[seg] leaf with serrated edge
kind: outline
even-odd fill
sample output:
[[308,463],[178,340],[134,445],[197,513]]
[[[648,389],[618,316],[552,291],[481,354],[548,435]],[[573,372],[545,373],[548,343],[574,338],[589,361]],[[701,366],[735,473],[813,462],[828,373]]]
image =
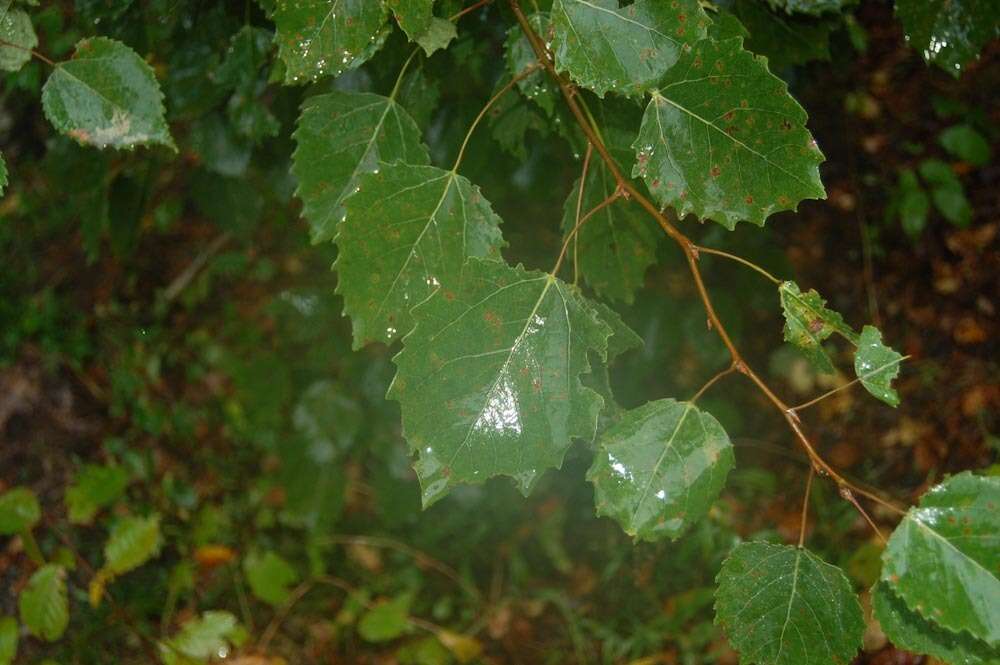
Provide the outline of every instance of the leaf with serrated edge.
[[355,349],[374,341],[390,343],[408,332],[412,328],[410,310],[442,285],[460,279],[465,259],[471,256],[496,257],[503,242],[499,227],[500,221],[477,187],[453,171],[445,171],[435,167],[396,164],[382,166],[377,172],[362,175],[358,181],[358,190],[345,200],[347,215],[340,225],[336,242],[339,252],[335,267],[338,272],[337,292],[344,297],[344,311],[352,318]]
[[899,405],[899,395],[890,385],[898,374],[903,356],[883,343],[881,332],[873,326],[865,326],[858,341],[858,346],[855,358],[855,371],[860,381],[867,391],[880,400],[894,407]]
[[643,177],[655,199],[663,206],[672,206],[681,217],[691,212],[703,219],[711,219],[732,230],[741,219],[761,226],[769,215],[784,210],[795,210],[802,199],[826,197],[817,166],[824,158],[805,126],[807,114],[787,92],[786,84],[768,71],[764,60],[743,49],[739,37],[719,42],[708,39],[696,43],[664,77],[646,109],[634,147],[638,156],[632,175]]
[[319,242],[332,239],[344,214],[343,201],[357,186],[357,179],[361,174],[376,170],[381,162],[390,163],[398,161],[416,165],[429,164],[428,151],[421,141],[421,132],[407,112],[392,99],[369,93],[335,91],[330,93],[311,97],[305,101],[293,138],[298,146],[293,154],[292,171],[298,181],[297,195],[302,199],[304,206],[303,214],[309,222],[313,241]]
[[56,129],[81,143],[101,148],[127,148],[147,144],[160,144],[172,149],[176,149],[165,120],[163,96],[152,69],[135,51],[120,42],[107,38],[99,37],[83,40],[78,43],[72,59],[56,64],[42,91],[42,102],[45,115]]
[[826,665],[851,662],[860,647],[865,626],[861,607],[841,569],[826,563],[804,548],[760,542],[747,542],[737,546],[723,564],[717,579],[716,602],[716,623],[722,627],[734,648],[740,652],[741,665]]
[[328,75],[338,76],[345,71],[357,68],[371,57],[382,45],[388,33],[387,25],[388,9],[381,0],[278,0],[274,14],[279,55],[286,67],[285,83],[307,82]]
[[568,72],[573,80],[602,97],[610,90],[627,95],[640,95],[655,86],[661,77],[682,58],[682,52],[690,45],[705,37],[710,22],[697,0],[639,0],[621,9],[617,0],[555,0],[551,13],[554,30],[555,63],[558,70]]
[[966,472],[955,476],[934,487],[923,496],[918,506],[911,508],[893,533],[883,554],[882,581],[914,611],[923,617],[951,631],[965,631],[995,648],[1000,644],[1000,613],[996,610],[1000,595],[1000,478],[976,476]]
[[[636,290],[642,287],[647,269],[655,262],[657,245],[663,235],[638,203],[620,196],[616,201],[589,217],[579,230],[571,246],[573,258],[579,262],[577,268],[581,276],[599,296],[632,304]],[[608,99],[602,104],[598,112],[606,146],[626,173],[635,159],[629,145],[634,135],[634,124],[629,130],[621,120],[636,115],[634,107],[626,102],[611,105]],[[588,168],[580,213],[581,218],[616,191],[618,184],[603,162],[595,157]],[[565,202],[562,229],[564,234],[569,234],[575,226],[580,188],[579,179]]]
[[872,604],[874,615],[885,634],[895,646],[915,653],[930,655],[954,665],[1000,665],[1000,653],[964,632],[954,633],[940,627],[908,609],[903,601],[888,588],[884,582],[879,582],[872,591]]
[[158,553],[161,541],[159,522],[159,516],[152,515],[148,517],[129,516],[121,519],[114,524],[104,549],[106,569],[117,576],[140,566]]
[[572,288],[548,274],[528,271],[496,261],[471,258],[464,269],[412,312],[416,324],[395,360],[398,370],[388,394],[400,403],[405,437],[418,458],[415,464],[425,507],[439,500],[457,483],[480,483],[499,474],[512,477],[523,494],[529,492],[547,468],[559,467],[573,439],[593,437],[603,399],[580,383],[580,375],[590,371],[588,352],[604,358],[611,330]]
[[785,320],[784,331],[784,339],[799,349],[820,372],[834,373],[834,366],[822,346],[823,342],[835,332],[843,336],[853,344],[857,344],[858,336],[844,321],[840,314],[826,307],[826,301],[813,289],[803,294],[796,283],[786,280],[778,287],[781,306]]
[[387,0],[387,4],[399,25],[410,41],[414,41],[429,30],[434,15],[433,10],[434,0]]
[[31,50],[38,45],[38,40],[29,15],[25,11],[11,7],[11,0],[0,0],[0,70],[16,72],[31,59]]
[[31,576],[26,587],[21,591],[19,599],[19,609],[21,621],[33,635],[51,642],[60,638],[65,631],[69,621],[69,611],[64,568],[54,564],[49,564],[42,567]]
[[614,518],[630,536],[651,541],[667,537],[675,540],[692,524],[704,517],[721,490],[734,463],[731,443],[721,425],[709,414],[686,402],[666,399],[648,403],[623,415],[620,421],[601,436],[596,455],[587,477],[594,484],[597,514]]
[[927,62],[936,64],[957,78],[966,65],[978,58],[980,51],[987,42],[1000,35],[1000,23],[997,19],[998,7],[996,0],[896,0],[895,7],[897,16],[902,23],[907,40],[911,47],[919,51]]

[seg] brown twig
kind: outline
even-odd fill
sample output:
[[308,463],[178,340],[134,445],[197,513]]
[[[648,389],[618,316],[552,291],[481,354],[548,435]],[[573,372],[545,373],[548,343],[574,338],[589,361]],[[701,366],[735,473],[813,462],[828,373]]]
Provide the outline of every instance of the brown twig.
[[589,167],[593,151],[593,145],[588,143],[583,163],[575,215],[574,238],[574,255],[573,259],[574,267],[574,275],[573,282],[574,286],[578,285],[578,281],[579,273],[578,268],[579,264],[578,259],[578,236],[575,235],[575,229],[579,227],[581,218],[582,206]]
[[711,387],[718,381],[737,370],[737,366],[734,363],[727,368],[719,372],[705,383],[695,394],[689,401],[693,404]]
[[870,518],[851,493],[853,485],[826,462],[819,454],[801,428],[797,414],[781,399],[746,362],[717,314],[702,277],[698,263],[698,247],[682,232],[645,196],[627,179],[623,176],[619,167],[583,112],[576,98],[577,90],[556,71],[552,56],[530,24],[520,6],[519,0],[509,0],[510,7],[534,51],[539,61],[559,87],[568,108],[590,144],[599,155],[616,181],[623,195],[634,200],[650,214],[668,237],[675,241],[683,252],[697,291],[707,315],[709,323],[726,347],[737,370],[749,378],[764,394],[786,421],[810,459],[811,464],[817,473],[829,477],[838,487],[842,496],[849,495],[851,502],[872,525]]
[[811,490],[811,486],[814,474],[814,469],[810,466],[807,478],[801,513],[798,546],[800,549],[803,545],[806,531],[808,512],[808,508]]
[[491,3],[494,0],[479,0],[479,1],[459,11],[450,17],[449,20],[453,22],[458,20],[465,15],[474,11]]
[[0,46],[8,47],[24,51],[52,67],[56,67],[56,63],[44,55],[30,48],[0,38]]

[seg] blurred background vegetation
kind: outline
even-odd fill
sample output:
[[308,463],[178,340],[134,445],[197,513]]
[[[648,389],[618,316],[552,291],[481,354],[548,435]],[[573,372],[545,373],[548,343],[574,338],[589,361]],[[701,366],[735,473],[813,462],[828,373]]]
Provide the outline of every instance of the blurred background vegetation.
[[[44,522],[35,533],[44,554],[70,567],[71,624],[60,643],[23,638],[17,663],[131,663],[161,657],[151,645],[199,625],[217,638],[213,654],[239,663],[736,663],[711,617],[713,579],[730,545],[753,534],[795,542],[806,461],[749,383],[730,377],[702,399],[734,438],[738,466],[710,517],[677,543],[633,544],[612,521],[593,517],[592,488],[583,480],[591,452],[582,445],[525,500],[504,480],[461,489],[423,513],[394,403],[385,401],[395,348],[375,346],[354,353],[335,287],[332,244],[311,245],[289,170],[294,123],[303,97],[333,88],[387,91],[408,51],[400,32],[362,69],[307,87],[278,86],[266,4],[185,0],[80,0],[46,3],[31,12],[43,54],[65,58],[85,35],[105,34],[126,42],[155,66],[179,151],[98,152],[57,135],[43,120],[38,94],[48,66],[37,60],[0,79],[0,142],[12,183],[0,201],[0,491],[26,485],[40,498]],[[928,66],[905,43],[889,3],[865,0],[852,12],[827,19],[790,19],[743,2],[751,49],[766,54],[811,116],[809,125],[828,159],[822,170],[830,197],[770,220],[765,230],[683,224],[705,244],[735,251],[808,288],[816,286],[851,323],[875,321],[892,345],[911,356],[900,382],[904,405],[894,411],[849,389],[805,411],[810,429],[833,465],[907,503],[947,472],[995,465],[1000,446],[996,295],[1000,261],[1000,164],[996,161],[1000,51],[994,42],[959,80]],[[579,141],[570,131],[550,133],[529,101],[515,93],[500,103],[473,141],[463,167],[505,220],[506,258],[544,269],[559,249],[562,205],[580,168]],[[634,305],[616,307],[646,343],[621,359],[611,380],[625,407],[665,395],[687,398],[728,361],[724,349],[710,333],[679,253],[666,242]],[[457,43],[413,68],[403,83],[402,102],[423,128],[435,164],[450,163],[466,130],[503,75],[502,48],[511,19],[505,8],[490,5],[461,20]],[[723,319],[753,360],[794,403],[850,381],[846,376],[819,376],[781,341],[780,313],[773,287],[740,267],[702,258]],[[850,507],[822,482],[814,487],[810,547],[846,569],[859,590],[870,587],[878,570],[879,541]],[[128,515],[159,514],[163,546],[148,564],[113,581],[106,601],[93,606],[87,597],[110,526]],[[21,538],[0,538],[0,615],[16,615],[16,597],[34,571]],[[872,624],[860,663],[919,663],[893,649]],[[797,22],[816,37],[800,44],[780,39],[781,23]],[[894,517],[875,511],[879,523],[891,528]],[[443,16],[464,4],[443,0]]]

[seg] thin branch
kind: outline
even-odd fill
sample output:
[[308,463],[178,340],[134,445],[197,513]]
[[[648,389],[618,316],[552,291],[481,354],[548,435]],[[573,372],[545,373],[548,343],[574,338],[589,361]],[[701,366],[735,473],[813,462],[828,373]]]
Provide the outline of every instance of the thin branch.
[[457,172],[459,166],[464,156],[468,144],[476,128],[493,104],[505,94],[511,90],[517,83],[526,78],[540,68],[539,63],[532,63],[521,72],[515,76],[496,93],[484,106],[474,120],[466,134],[451,172]]
[[26,52],[52,67],[57,67],[56,63],[41,53],[30,48],[0,38],[0,46],[8,47],[20,50]]
[[843,385],[836,387],[817,397],[804,403],[791,408],[791,411],[796,412],[800,411],[821,401],[843,390],[847,389],[869,377],[895,365],[899,364],[911,357],[909,354],[896,361],[889,363],[870,372],[855,378],[855,379]]
[[737,365],[733,364],[726,369],[719,372],[705,383],[689,401],[693,404],[711,387],[718,381],[728,375],[738,370]]
[[581,218],[582,206],[589,166],[593,151],[593,146],[588,143],[584,159],[580,181],[580,190],[579,190],[575,216],[574,237],[573,241],[574,245],[574,254],[573,258],[574,270],[573,282],[574,286],[578,285],[578,281],[579,273],[578,268],[579,264],[578,257],[578,237],[575,232],[575,229],[579,227]]
[[564,241],[556,262],[554,267],[551,272],[552,277],[557,276],[564,259],[571,240],[576,237],[578,230],[594,215],[613,203],[624,194],[621,189],[616,189],[614,192],[603,200],[582,217],[575,225],[571,232]]
[[839,489],[840,496],[852,504],[857,509],[868,524],[874,531],[884,545],[887,544],[887,540],[872,518],[864,509],[853,494],[850,488],[842,485]]
[[489,4],[494,0],[480,0],[469,7],[464,8],[449,18],[449,20],[453,22],[458,20],[463,16]]
[[[702,277],[698,263],[698,248],[689,238],[671,223],[655,204],[646,197],[626,178],[595,130],[592,123],[581,109],[575,88],[556,71],[552,56],[528,21],[521,8],[519,0],[509,0],[510,7],[540,62],[560,88],[566,104],[586,137],[615,179],[623,196],[634,200],[650,214],[665,233],[678,244],[684,254],[693,280],[711,326],[728,350],[737,370],[749,378],[765,395],[772,404],[782,415],[809,457],[812,465],[818,474],[828,476],[834,481],[843,496],[845,489],[849,495],[853,485],[833,468],[820,456],[802,430],[796,413],[778,397],[756,372],[746,363],[717,314]],[[869,519],[855,499],[852,504]]]
[[808,512],[808,508],[811,490],[811,486],[814,474],[814,469],[810,467],[807,478],[801,513],[798,546],[800,549],[803,545],[806,531]]
[[772,282],[779,285],[783,282],[760,266],[750,261],[736,255],[724,251],[702,246],[698,246],[695,248],[698,253],[703,253],[720,256],[744,265],[759,273]]
[[219,252],[232,237],[231,232],[224,232],[218,236],[200,253],[190,263],[168,286],[164,292],[165,301],[169,303],[176,299],[193,280],[200,271],[215,254]]

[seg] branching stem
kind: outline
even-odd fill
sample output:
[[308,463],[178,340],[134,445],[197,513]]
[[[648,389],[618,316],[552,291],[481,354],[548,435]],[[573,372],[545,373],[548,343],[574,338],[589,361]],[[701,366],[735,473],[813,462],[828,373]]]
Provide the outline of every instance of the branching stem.
[[450,17],[449,20],[453,22],[458,20],[465,15],[485,6],[491,3],[494,0],[479,0],[479,1],[459,11]]
[[734,363],[726,369],[719,372],[705,383],[689,401],[693,404],[711,387],[718,381],[730,374],[738,370],[738,368]]
[[551,54],[531,26],[520,6],[519,0],[509,0],[510,6],[518,22],[529,41],[540,63],[560,88],[566,104],[589,142],[597,152],[616,181],[621,195],[636,201],[651,215],[667,236],[676,242],[684,254],[694,283],[707,315],[709,323],[726,347],[737,370],[752,381],[782,415],[809,457],[812,466],[818,474],[830,477],[837,486],[842,496],[856,507],[874,528],[874,523],[854,497],[851,490],[857,488],[828,464],[818,453],[801,428],[797,414],[777,396],[756,372],[746,363],[717,314],[702,277],[698,262],[698,247],[682,232],[644,195],[625,177],[579,104],[575,88],[556,71]]

